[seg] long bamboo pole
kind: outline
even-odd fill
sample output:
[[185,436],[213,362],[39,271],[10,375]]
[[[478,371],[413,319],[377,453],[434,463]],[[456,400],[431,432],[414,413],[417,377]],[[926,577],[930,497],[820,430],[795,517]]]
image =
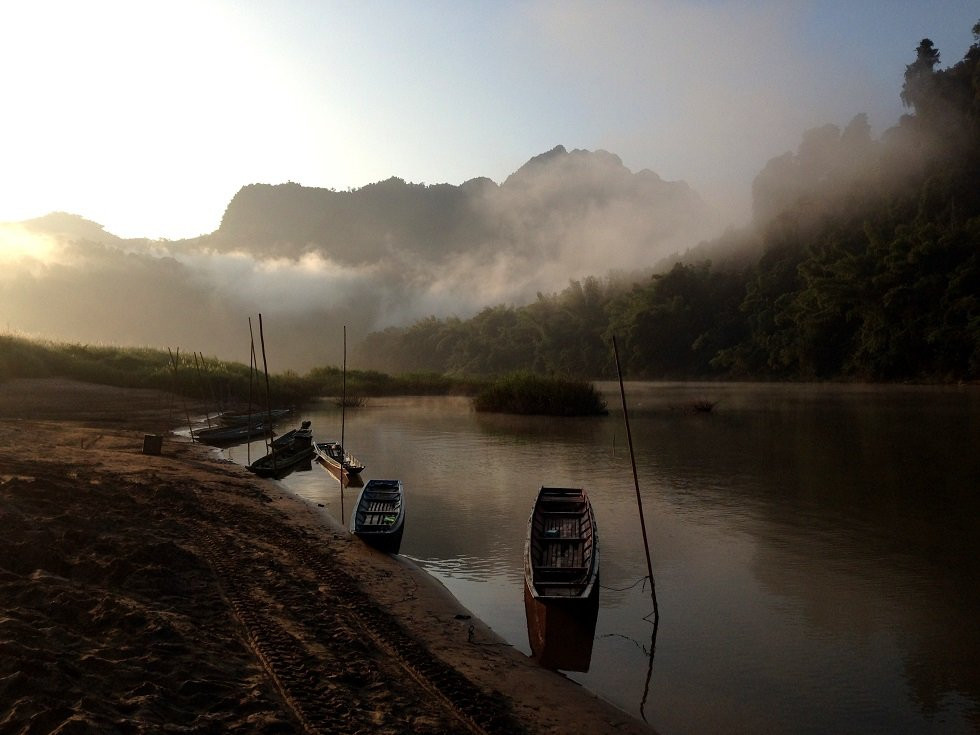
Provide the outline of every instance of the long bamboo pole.
[[[179,347],[176,348],[176,356],[168,346],[168,351],[173,369],[174,377],[174,390],[177,390],[178,383]],[[189,411],[187,406],[186,397],[181,390],[181,397],[187,422],[191,436],[192,442],[196,440],[193,430],[193,426],[190,417]]]
[[276,455],[272,448],[271,425],[272,427],[271,402],[271,394],[264,339],[263,323],[261,313],[258,314],[259,322],[261,349],[263,358],[263,364],[265,376],[267,400],[267,407],[269,426],[270,431],[268,437],[268,451],[271,453],[273,462],[273,472],[277,474],[277,460]]
[[659,611],[651,558],[644,516],[641,496],[631,434],[624,386],[616,338],[613,335],[613,344],[619,382],[626,431],[638,510],[651,588],[652,599],[654,608],[655,627],[659,620]]
[[346,325],[343,326],[343,351],[342,374],[342,399],[341,403],[342,411],[341,444],[339,478],[341,493],[341,515],[344,516],[344,481],[346,450],[345,439],[346,390],[346,365],[347,359],[346,336]]
[[248,321],[250,336],[250,356],[249,379],[247,416],[247,438],[246,442],[247,452],[247,463],[251,466],[250,451],[252,432],[253,377],[257,371],[257,364],[254,340],[254,336],[251,317],[249,316]]
[[200,355],[202,370],[204,376],[204,380],[213,405],[216,411],[220,414],[221,410],[221,400],[218,393],[215,392],[215,387],[210,375],[213,370],[207,363],[201,350]]
[[344,441],[345,439],[345,423],[346,401],[346,363],[347,359],[346,340],[346,325],[343,326],[343,358],[342,381],[342,419],[341,442],[342,453],[341,460],[341,470],[343,470],[343,462],[346,452]]
[[[202,373],[202,369],[198,361],[198,353],[194,350],[194,362],[198,379],[198,382],[201,393],[202,401],[205,405],[205,416],[208,429],[211,429],[210,411],[207,407],[206,392],[205,394],[204,379]],[[202,361],[203,359],[203,352],[202,354]]]

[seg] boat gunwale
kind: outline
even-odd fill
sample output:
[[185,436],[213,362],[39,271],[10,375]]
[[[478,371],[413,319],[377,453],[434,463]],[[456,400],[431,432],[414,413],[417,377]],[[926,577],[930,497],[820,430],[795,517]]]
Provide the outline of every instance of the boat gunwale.
[[[541,486],[535,499],[528,521],[524,557],[524,567],[525,585],[534,599],[542,604],[561,603],[579,603],[591,599],[598,590],[599,562],[599,541],[594,509],[585,489],[550,486]],[[532,555],[535,519],[539,516],[540,508],[546,495],[556,491],[570,493],[567,499],[583,502],[583,508],[579,511],[568,513],[577,517],[588,516],[590,526],[591,552],[588,556],[588,564],[576,567],[555,567],[564,570],[583,570],[583,577],[582,581],[557,582],[550,584],[535,581],[535,571],[545,568],[543,564],[533,564]],[[538,585],[545,587],[581,587],[579,594],[573,595],[560,595],[543,593],[538,589]]]

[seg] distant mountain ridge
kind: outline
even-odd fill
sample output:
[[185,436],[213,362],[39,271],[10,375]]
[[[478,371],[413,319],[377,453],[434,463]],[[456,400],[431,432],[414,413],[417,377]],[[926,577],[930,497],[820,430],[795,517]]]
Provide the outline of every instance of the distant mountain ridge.
[[667,254],[675,242],[688,247],[710,234],[704,224],[712,219],[702,199],[684,182],[666,182],[648,169],[632,174],[617,156],[605,151],[567,150],[560,145],[531,159],[499,185],[486,178],[475,178],[460,185],[408,183],[396,176],[349,192],[307,187],[296,184],[254,184],[243,187],[229,203],[218,230],[201,240],[220,251],[240,250],[257,256],[298,257],[312,251],[341,264],[354,265],[375,261],[394,251],[431,261],[487,247],[525,253],[539,249],[546,254],[561,249],[562,241],[573,234],[584,248],[593,244],[582,236],[594,231],[603,240],[611,232],[621,231],[624,220],[628,220],[629,247],[654,252],[653,258]]

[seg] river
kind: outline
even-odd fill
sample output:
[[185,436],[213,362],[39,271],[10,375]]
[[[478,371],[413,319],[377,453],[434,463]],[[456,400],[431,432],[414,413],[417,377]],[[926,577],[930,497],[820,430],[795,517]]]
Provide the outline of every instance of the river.
[[[611,411],[606,418],[564,419],[478,414],[460,397],[376,398],[344,414],[345,445],[366,465],[363,478],[401,478],[406,488],[408,515],[401,552],[441,580],[463,603],[513,646],[529,654],[522,594],[522,554],[528,514],[539,485],[585,487],[593,501],[601,543],[600,611],[589,670],[566,675],[664,733],[980,732],[980,391],[976,387],[651,383],[626,383],[626,396],[660,615],[654,639],[653,606],[618,384],[599,384]],[[281,482],[345,520],[356,497],[356,487],[341,492],[334,476],[316,465]],[[317,440],[340,439],[341,410],[325,400],[297,417],[311,420]],[[690,410],[696,400],[718,402],[711,413]],[[224,453],[244,462],[245,446]]]

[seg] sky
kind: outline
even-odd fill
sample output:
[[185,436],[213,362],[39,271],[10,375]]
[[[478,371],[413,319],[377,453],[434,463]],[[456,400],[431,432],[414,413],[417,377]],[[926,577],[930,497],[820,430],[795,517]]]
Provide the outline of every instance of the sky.
[[667,180],[684,180],[736,223],[749,214],[751,180],[769,158],[797,148],[803,131],[831,122],[842,127],[856,114],[867,112],[875,135],[898,122],[902,76],[921,38],[933,39],[944,67],[958,62],[972,42],[980,7],[978,0],[666,0],[590,2],[571,0],[486,1],[158,0],[34,0],[0,3],[0,61],[3,104],[0,119],[0,222],[19,221],[59,210],[81,215],[119,236],[180,239],[213,232],[233,195],[245,184],[287,182],[346,191],[395,176],[413,183],[459,183],[482,175],[500,183],[530,158],[556,146],[611,151],[633,172],[648,168]]

